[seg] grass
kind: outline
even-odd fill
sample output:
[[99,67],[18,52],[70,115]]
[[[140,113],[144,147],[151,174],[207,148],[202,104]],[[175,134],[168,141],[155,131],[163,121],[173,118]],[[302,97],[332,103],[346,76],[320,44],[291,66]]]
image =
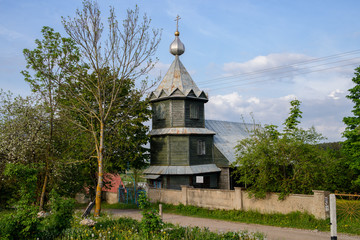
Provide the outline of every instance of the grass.
[[192,206],[188,206],[180,205],[176,206],[172,205],[164,204],[163,205],[164,212],[178,214],[188,216],[192,216],[230,221],[265,225],[283,227],[287,227],[303,229],[310,229],[322,231],[330,231],[329,221],[325,220],[318,220],[313,216],[309,214],[305,213],[295,212],[287,214],[263,214],[256,211],[223,210],[213,210]]
[[118,203],[114,204],[102,203],[102,205],[101,205],[103,209],[138,209],[138,206],[135,204]]
[[[298,212],[294,212],[287,214],[263,214],[256,211],[223,210],[213,210],[192,206],[188,206],[180,205],[176,206],[168,204],[163,204],[163,211],[167,213],[172,213],[187,216],[191,216],[214,219],[230,221],[273,226],[294,228],[324,231],[330,231],[330,223],[329,219],[324,220],[316,219],[312,214]],[[344,218],[342,217],[341,207],[338,207],[338,232],[360,235],[360,221],[353,218]],[[341,206],[341,201],[337,206]],[[358,201],[359,206],[360,208],[360,204]]]
[[[177,206],[169,204],[163,204],[163,212],[177,214],[187,216],[194,216],[198,217],[247,223],[283,227],[314,230],[325,231],[330,231],[330,220],[321,220],[314,218],[311,214],[298,212],[295,212],[287,214],[264,214],[254,211],[222,210],[211,210],[199,207],[179,205]],[[360,201],[350,200],[341,200],[337,200],[337,232],[360,235]],[[138,209],[137,204],[124,204],[122,203],[112,204],[102,203],[102,209]],[[158,204],[154,204],[153,208],[158,208]]]

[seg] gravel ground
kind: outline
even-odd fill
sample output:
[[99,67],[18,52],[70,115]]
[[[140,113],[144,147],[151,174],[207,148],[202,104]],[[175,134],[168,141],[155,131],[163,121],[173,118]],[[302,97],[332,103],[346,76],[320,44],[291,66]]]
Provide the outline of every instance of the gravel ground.
[[[220,220],[192,217],[164,213],[163,216],[163,220],[174,224],[178,224],[182,226],[194,226],[205,227],[209,228],[209,230],[217,232],[233,231],[246,230],[250,232],[261,232],[265,234],[268,240],[313,240],[311,239],[320,240],[330,240],[330,232],[323,232],[308,230],[304,230],[289,228],[285,228],[261,225],[253,224],[240,223]],[[110,212],[116,217],[130,217],[139,220],[141,219],[141,215],[139,210],[133,210],[109,209],[104,211]],[[360,236],[355,236],[343,234],[338,234],[338,240],[353,240],[357,239],[360,240]]]

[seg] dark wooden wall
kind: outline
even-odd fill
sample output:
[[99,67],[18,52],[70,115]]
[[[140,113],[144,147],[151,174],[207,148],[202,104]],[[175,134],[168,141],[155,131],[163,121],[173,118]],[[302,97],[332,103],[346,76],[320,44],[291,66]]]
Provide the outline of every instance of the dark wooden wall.
[[[152,127],[154,129],[174,127],[190,127],[205,128],[204,101],[183,99],[170,99],[165,101],[153,102],[152,105],[153,116]],[[190,118],[190,105],[195,105],[199,111],[197,119]]]

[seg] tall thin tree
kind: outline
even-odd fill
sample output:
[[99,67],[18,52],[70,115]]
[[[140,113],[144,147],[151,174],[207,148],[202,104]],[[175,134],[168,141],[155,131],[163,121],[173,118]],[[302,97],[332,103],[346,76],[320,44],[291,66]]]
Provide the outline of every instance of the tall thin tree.
[[35,42],[37,46],[34,50],[24,49],[23,52],[27,63],[26,68],[31,71],[25,70],[21,72],[24,76],[26,81],[29,82],[33,91],[41,96],[43,102],[47,108],[48,116],[49,128],[47,145],[46,149],[45,168],[43,185],[40,200],[40,211],[43,208],[45,195],[50,173],[52,163],[54,158],[53,149],[54,128],[55,116],[58,110],[58,100],[59,88],[72,71],[78,66],[79,58],[79,54],[72,40],[68,38],[62,38],[60,34],[49,27],[45,26],[41,31],[43,35],[43,39],[41,40],[36,39]]
[[[126,18],[120,26],[118,23],[114,8],[110,8],[108,20],[108,35],[104,41],[103,36],[104,28],[99,7],[96,2],[84,0],[83,5],[83,10],[77,10],[74,18],[63,18],[63,24],[65,29],[68,34],[78,45],[89,73],[81,72],[72,79],[67,82],[69,87],[66,90],[72,100],[68,102],[71,110],[82,116],[85,121],[78,121],[77,124],[85,130],[90,132],[93,136],[97,153],[98,171],[98,181],[96,189],[95,217],[100,214],[101,206],[101,194],[103,185],[104,161],[104,150],[106,138],[106,133],[109,129],[113,128],[117,121],[108,121],[110,116],[117,107],[113,105],[118,103],[117,98],[125,83],[130,80],[134,82],[138,80],[142,80],[139,90],[145,93],[149,86],[146,75],[154,66],[152,58],[158,46],[160,39],[160,31],[155,29],[151,30],[150,27],[151,20],[145,15],[140,20],[138,6],[133,10],[128,10]],[[72,91],[77,88],[82,88],[90,95],[94,102],[88,102],[85,94],[78,94],[78,91]]]

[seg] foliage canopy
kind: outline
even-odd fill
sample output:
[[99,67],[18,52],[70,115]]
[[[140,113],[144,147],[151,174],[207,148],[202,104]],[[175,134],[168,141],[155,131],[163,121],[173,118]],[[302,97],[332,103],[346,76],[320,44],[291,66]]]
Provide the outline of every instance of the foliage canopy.
[[355,72],[355,76],[351,79],[355,85],[353,88],[349,89],[349,93],[346,97],[351,100],[354,104],[353,111],[352,109],[353,116],[345,117],[344,116],[343,121],[346,125],[346,128],[342,135],[346,138],[343,145],[343,150],[348,159],[347,163],[354,172],[355,170],[357,177],[358,175],[357,179],[353,182],[355,186],[360,187],[360,67],[357,67]]
[[329,163],[333,161],[332,156],[326,151],[316,146],[319,141],[323,139],[323,136],[315,131],[314,127],[306,130],[298,127],[300,117],[301,119],[300,101],[294,100],[290,102],[291,105],[289,117],[284,121],[284,131],[281,133],[275,125],[269,125],[255,127],[250,133],[249,137],[239,142],[236,148],[237,154],[236,168],[234,172],[238,177],[238,182],[248,188],[249,191],[257,197],[265,197],[267,192],[280,192],[280,199],[291,193],[310,193],[315,189],[326,189],[328,186],[327,176]]

